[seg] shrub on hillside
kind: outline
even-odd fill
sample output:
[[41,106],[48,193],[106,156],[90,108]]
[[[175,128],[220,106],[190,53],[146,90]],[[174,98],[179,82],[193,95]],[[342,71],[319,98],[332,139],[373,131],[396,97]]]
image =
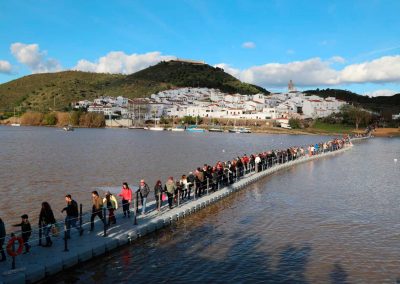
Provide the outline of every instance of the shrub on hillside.
[[57,121],[57,125],[60,126],[64,126],[70,124],[70,117],[69,113],[63,112],[57,112],[56,115]]
[[289,118],[289,124],[292,129],[298,129],[302,128],[302,124],[300,120],[300,119],[295,118],[291,118],[290,120]]
[[81,116],[83,112],[79,110],[80,111],[73,111],[71,114],[70,120],[70,124],[77,126],[79,125],[80,120],[80,116]]
[[86,113],[81,115],[79,121],[79,126],[83,127],[92,128],[97,128],[104,127],[105,125],[105,119],[103,114],[92,113],[90,112],[91,113]]
[[57,124],[57,120],[56,113],[52,112],[50,113],[48,113],[44,115],[42,123],[44,125],[48,125],[52,126]]
[[25,112],[21,117],[21,124],[26,125],[38,126],[42,124],[43,119],[44,115],[42,113],[36,112]]

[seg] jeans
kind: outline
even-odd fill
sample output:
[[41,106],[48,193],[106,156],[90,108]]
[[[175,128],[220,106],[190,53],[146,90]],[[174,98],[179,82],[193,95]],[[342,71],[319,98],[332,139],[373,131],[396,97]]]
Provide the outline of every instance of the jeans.
[[29,240],[30,236],[22,234],[22,238],[24,243],[26,253],[27,252],[31,251],[30,250],[30,246],[31,247],[29,243]]
[[66,237],[69,238],[70,238],[70,232],[71,226],[80,232],[80,228],[78,228],[76,223],[78,218],[79,217],[70,216],[66,216],[65,220],[66,232]]
[[91,216],[91,231],[93,231],[94,227],[94,220],[97,215],[101,220],[103,223],[104,225],[105,221],[103,217],[102,210],[103,209],[98,209],[100,210],[93,210]]
[[142,197],[142,214],[145,214],[146,209],[147,197]]
[[114,213],[115,209],[113,208],[109,208],[108,210],[109,214],[108,225],[109,227],[111,223],[114,224],[116,224],[116,218]]
[[173,194],[168,192],[167,193],[169,206],[170,210],[172,208],[173,196]]
[[162,204],[162,193],[157,194],[155,195],[156,205],[156,209],[161,208]]
[[3,248],[4,242],[4,238],[0,240],[0,250],[2,258],[1,260],[4,261],[2,260],[6,260],[6,256]]
[[[43,232],[46,239],[46,244],[48,245],[52,243],[50,236],[50,232],[52,227],[52,224],[48,224],[43,226]],[[29,250],[28,247],[27,250]]]

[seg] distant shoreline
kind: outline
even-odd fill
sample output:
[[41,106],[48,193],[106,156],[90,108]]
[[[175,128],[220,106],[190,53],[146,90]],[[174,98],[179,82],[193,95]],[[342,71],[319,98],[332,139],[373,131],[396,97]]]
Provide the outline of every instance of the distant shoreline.
[[[253,133],[258,134],[268,134],[299,135],[313,135],[336,136],[340,136],[345,134],[354,133],[358,132],[354,130],[352,131],[334,132],[330,132],[312,128],[302,129],[287,129],[276,127],[267,128],[249,127]],[[378,128],[372,133],[376,137],[400,137],[400,128]],[[42,127],[57,128],[62,129],[63,126],[51,125],[22,125],[20,126],[38,127]],[[119,129],[117,128],[126,129],[119,127],[90,127],[74,126],[74,128],[86,128],[91,129],[96,128],[100,129],[105,128]],[[0,125],[5,126],[10,126],[11,128],[11,123],[8,121],[0,121]],[[199,127],[206,129],[210,127],[206,125],[200,125]],[[166,125],[165,128],[172,127],[167,125]],[[362,131],[358,131],[359,134]]]

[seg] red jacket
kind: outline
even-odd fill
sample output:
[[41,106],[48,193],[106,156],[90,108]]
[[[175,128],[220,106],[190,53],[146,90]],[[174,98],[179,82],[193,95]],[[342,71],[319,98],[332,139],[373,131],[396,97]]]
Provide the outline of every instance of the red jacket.
[[129,188],[126,189],[122,188],[121,193],[118,195],[120,196],[124,199],[122,200],[126,200],[130,202],[132,201],[132,190]]

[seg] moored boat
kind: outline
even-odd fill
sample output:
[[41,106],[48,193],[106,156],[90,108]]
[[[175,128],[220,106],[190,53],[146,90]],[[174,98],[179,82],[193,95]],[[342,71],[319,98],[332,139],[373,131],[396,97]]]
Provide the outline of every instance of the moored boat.
[[175,128],[170,128],[167,130],[171,131],[180,132],[185,131],[185,129],[181,127],[173,127]]
[[234,128],[229,130],[230,133],[251,133],[251,130],[248,128],[241,127],[239,128],[234,127]]
[[186,131],[190,132],[194,132],[198,133],[205,132],[205,129],[199,128],[195,125],[196,126],[188,126],[190,127],[186,128]]
[[146,128],[143,126],[131,126],[127,128],[129,129],[133,129],[133,130],[137,129],[141,129],[142,130]]
[[74,129],[72,125],[66,125],[68,126],[64,126],[63,129],[65,131],[74,131]]
[[155,126],[153,127],[148,127],[148,130],[155,131],[164,131],[164,128]]
[[225,131],[221,128],[211,128],[207,131],[212,132],[223,132]]

